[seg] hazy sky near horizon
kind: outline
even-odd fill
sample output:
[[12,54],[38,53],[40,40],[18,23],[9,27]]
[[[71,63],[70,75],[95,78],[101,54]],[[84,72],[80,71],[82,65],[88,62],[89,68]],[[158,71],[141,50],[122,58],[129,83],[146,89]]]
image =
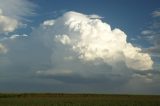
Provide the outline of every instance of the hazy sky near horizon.
[[0,92],[64,92],[71,93],[69,92],[86,93],[123,93],[146,94],[160,94],[160,10],[160,0],[118,0],[100,0],[95,1],[91,0],[81,1],[69,0],[65,2],[61,0],[0,0]]

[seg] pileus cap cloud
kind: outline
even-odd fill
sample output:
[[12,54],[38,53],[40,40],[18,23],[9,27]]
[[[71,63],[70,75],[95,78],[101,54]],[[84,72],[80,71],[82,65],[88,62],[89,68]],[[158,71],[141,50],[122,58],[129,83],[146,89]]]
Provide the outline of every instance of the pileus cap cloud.
[[[117,63],[121,62],[125,63],[127,67],[136,70],[147,70],[152,69],[153,62],[149,54],[145,53],[142,53],[142,49],[138,47],[134,47],[131,43],[127,42],[127,35],[121,30],[117,28],[116,28],[112,30],[109,24],[106,23],[101,21],[100,18],[93,18],[88,15],[83,14],[76,12],[72,12],[72,11],[66,13],[62,16],[55,20],[46,20],[42,26],[44,27],[48,26],[48,30],[50,34],[46,36],[49,36],[53,38],[56,42],[62,45],[69,45],[66,47],[70,47],[67,49],[70,49],[80,57],[78,58],[84,61],[88,61],[92,62],[93,61],[100,60],[104,63],[108,64],[114,67]],[[50,22],[54,22],[54,24],[50,24]]]

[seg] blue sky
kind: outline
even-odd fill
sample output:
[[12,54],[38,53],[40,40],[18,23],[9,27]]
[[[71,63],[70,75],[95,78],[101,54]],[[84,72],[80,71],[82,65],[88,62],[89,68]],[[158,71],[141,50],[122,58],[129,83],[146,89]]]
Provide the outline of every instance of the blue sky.
[[49,1],[41,0],[13,0],[15,1],[7,0],[0,0],[0,73],[0,92],[63,92],[94,93],[112,93],[147,94],[160,94],[160,38],[160,0],[133,0],[100,0],[95,1],[91,0],[81,1],[69,0],[65,2],[62,0],[47,0]]
[[[153,20],[152,16],[152,12],[158,9],[159,9],[159,2],[158,0],[152,1],[148,1],[142,0],[138,1],[124,0],[120,1],[112,0],[102,0],[97,2],[97,1],[88,0],[84,2],[85,1],[76,1],[72,0],[65,2],[57,0],[51,1],[47,1],[47,2],[43,0],[38,0],[40,1],[32,1],[37,5],[36,9],[36,13],[41,13],[36,15],[38,16],[30,17],[35,20],[31,23],[33,26],[38,25],[44,20],[46,19],[50,19],[55,18],[63,14],[64,12],[69,11],[73,11],[81,12],[85,14],[97,14],[105,18],[102,19],[102,20],[108,23],[113,27],[111,28],[119,28],[129,35],[128,38],[129,41],[131,38],[135,38],[140,35],[141,31],[145,30],[152,22]],[[140,41],[139,43],[144,46],[147,44],[148,46],[148,43]]]

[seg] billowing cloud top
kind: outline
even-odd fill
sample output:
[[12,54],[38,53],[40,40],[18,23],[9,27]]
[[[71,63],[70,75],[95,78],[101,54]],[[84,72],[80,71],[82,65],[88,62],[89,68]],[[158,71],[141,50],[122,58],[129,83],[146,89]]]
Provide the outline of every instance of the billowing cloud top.
[[[49,45],[59,45],[59,48],[69,49],[68,50],[72,53],[67,55],[68,59],[72,59],[78,57],[81,61],[87,62],[93,62],[98,61],[98,65],[100,63],[104,63],[109,65],[113,67],[117,67],[115,66],[120,63],[124,63],[128,68],[135,70],[148,70],[152,69],[153,62],[151,58],[148,53],[143,53],[141,48],[137,47],[135,47],[130,43],[127,42],[127,36],[124,32],[117,28],[116,28],[112,30],[109,24],[103,22],[98,18],[94,17],[87,15],[71,11],[66,13],[62,16],[55,20],[48,20],[44,22],[42,26],[43,30],[45,30],[45,34],[44,34],[48,40],[47,41],[50,39]],[[74,58],[71,54],[75,54]],[[64,58],[66,58],[66,55],[64,55]]]

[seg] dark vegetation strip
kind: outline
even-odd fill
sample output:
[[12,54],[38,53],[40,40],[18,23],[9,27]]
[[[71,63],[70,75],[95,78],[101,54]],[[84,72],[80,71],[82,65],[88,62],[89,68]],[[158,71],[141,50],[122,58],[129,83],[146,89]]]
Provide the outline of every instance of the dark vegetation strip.
[[0,96],[0,106],[160,106],[160,96],[152,95],[124,95],[98,94],[73,94],[55,93],[15,93],[1,93]]
[[26,98],[29,97],[93,97],[91,98],[97,97],[95,98],[100,97],[106,97],[108,98],[113,97],[122,98],[120,97],[133,98],[140,98],[138,99],[143,98],[144,100],[144,98],[148,99],[146,98],[151,99],[151,98],[154,99],[152,98],[159,99],[160,99],[160,95],[130,95],[114,94],[75,94],[59,93],[0,93],[0,98],[16,98],[14,97],[18,98],[22,98],[21,97],[25,98],[26,96]]

